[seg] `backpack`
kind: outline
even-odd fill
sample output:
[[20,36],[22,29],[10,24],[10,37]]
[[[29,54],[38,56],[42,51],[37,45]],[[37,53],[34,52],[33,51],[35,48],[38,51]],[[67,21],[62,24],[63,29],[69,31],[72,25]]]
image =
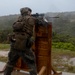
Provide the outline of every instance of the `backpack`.
[[19,17],[19,18],[15,23],[14,21],[12,28],[13,26],[13,31],[21,31],[23,28],[24,24],[23,17]]

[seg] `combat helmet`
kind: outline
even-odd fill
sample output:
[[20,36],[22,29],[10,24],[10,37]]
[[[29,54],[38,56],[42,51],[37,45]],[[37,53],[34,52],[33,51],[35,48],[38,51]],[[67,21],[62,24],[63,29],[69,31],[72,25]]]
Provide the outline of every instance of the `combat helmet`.
[[32,12],[32,10],[28,7],[23,7],[25,8],[21,8],[20,11],[22,15],[24,14],[28,14],[28,11]]

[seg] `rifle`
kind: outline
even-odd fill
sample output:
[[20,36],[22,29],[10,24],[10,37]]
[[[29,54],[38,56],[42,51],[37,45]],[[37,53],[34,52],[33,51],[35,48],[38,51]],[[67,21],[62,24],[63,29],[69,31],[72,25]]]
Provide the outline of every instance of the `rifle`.
[[41,25],[45,26],[48,25],[48,22],[44,16],[45,16],[45,14],[41,14],[35,13],[37,14],[32,14],[31,16],[35,17],[36,21],[36,25]]
[[44,14],[40,14],[36,13],[37,14],[32,14],[33,17],[38,18],[43,18],[44,16]]
[[46,17],[45,14],[41,14],[35,13],[37,14],[32,14],[32,16],[36,18],[37,22],[36,20],[36,25],[41,25],[46,26],[50,23],[48,22],[52,22],[53,21],[49,21],[45,18],[53,19],[54,18],[59,18],[59,16],[51,17],[47,16],[49,17]]

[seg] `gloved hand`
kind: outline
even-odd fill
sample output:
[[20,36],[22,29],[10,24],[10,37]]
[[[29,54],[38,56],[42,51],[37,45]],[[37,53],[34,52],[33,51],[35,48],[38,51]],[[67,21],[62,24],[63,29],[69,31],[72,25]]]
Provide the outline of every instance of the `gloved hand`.
[[29,37],[31,38],[28,38],[27,42],[26,47],[31,48],[34,42],[34,37]]
[[17,40],[15,39],[14,38],[15,34],[8,34],[7,40],[14,42]]

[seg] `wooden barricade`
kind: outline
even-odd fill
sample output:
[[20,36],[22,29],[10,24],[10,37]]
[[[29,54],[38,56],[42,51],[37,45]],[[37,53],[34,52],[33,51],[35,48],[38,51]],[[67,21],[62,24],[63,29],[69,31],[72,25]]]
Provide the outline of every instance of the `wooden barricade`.
[[[36,57],[36,62],[38,75],[61,75],[61,73],[57,73],[53,68],[51,64],[51,48],[52,34],[52,25],[50,22],[49,25],[44,26],[40,25],[39,26],[35,26],[35,36],[34,34],[35,38],[35,42],[33,46],[34,47],[32,47]],[[20,70],[29,71],[30,70],[27,66],[26,64],[25,66],[25,64],[22,60],[20,57],[15,67],[15,70]]]
[[[52,25],[50,22],[49,25],[43,26],[40,25],[35,27],[35,36],[34,34],[35,38],[35,42],[33,46],[34,47],[32,47],[36,57],[36,62],[38,75],[61,75],[61,73],[57,73],[53,68],[51,64],[51,48],[52,34]],[[18,63],[16,64],[19,65],[15,68],[20,69],[22,69],[22,70],[26,69],[27,70],[26,66],[27,67],[24,63],[23,63],[21,59],[20,59]],[[19,67],[20,65],[20,68]]]

